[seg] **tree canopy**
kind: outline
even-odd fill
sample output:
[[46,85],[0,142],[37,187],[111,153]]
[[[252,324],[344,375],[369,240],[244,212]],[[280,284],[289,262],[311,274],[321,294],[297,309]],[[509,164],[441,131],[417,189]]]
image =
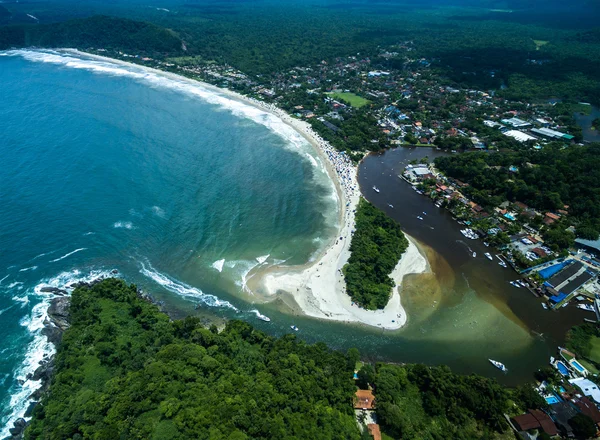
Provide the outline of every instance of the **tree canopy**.
[[66,331],[56,357],[56,372],[47,395],[35,409],[33,420],[26,433],[26,439],[117,438],[140,439],[357,439],[361,437],[353,415],[352,402],[355,387],[351,378],[356,355],[351,359],[339,352],[330,351],[324,344],[309,345],[290,335],[278,339],[267,335],[240,321],[230,321],[222,332],[202,327],[197,318],[189,317],[180,321],[171,321],[153,305],[139,298],[135,286],[110,278],[90,288],[80,287],[73,293],[70,314],[71,327]]
[[388,302],[394,283],[389,275],[395,267],[408,246],[408,241],[404,235],[398,223],[380,210],[361,198],[356,213],[356,225],[350,248],[351,255],[343,270],[345,278],[347,291],[353,300],[365,308],[371,310],[384,308]]

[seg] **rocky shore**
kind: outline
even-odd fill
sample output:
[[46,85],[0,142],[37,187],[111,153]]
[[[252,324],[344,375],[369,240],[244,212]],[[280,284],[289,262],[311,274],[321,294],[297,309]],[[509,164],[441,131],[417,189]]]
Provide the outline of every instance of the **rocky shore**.
[[[63,334],[69,327],[69,311],[71,299],[70,292],[79,287],[91,287],[102,281],[106,277],[100,277],[88,282],[81,281],[61,288],[53,287],[43,287],[39,290],[44,293],[54,295],[50,302],[47,312],[47,318],[44,322],[44,327],[42,332],[56,348],[60,344]],[[34,409],[39,403],[44,395],[48,391],[55,368],[55,355],[44,357],[35,371],[27,376],[27,380],[40,382],[39,388],[29,396],[30,403],[23,417],[13,422],[13,426],[9,430],[11,435],[3,440],[21,440]],[[138,295],[143,299],[161,307],[161,303],[154,300],[150,295],[138,289]],[[117,277],[119,271],[113,270],[110,275]]]

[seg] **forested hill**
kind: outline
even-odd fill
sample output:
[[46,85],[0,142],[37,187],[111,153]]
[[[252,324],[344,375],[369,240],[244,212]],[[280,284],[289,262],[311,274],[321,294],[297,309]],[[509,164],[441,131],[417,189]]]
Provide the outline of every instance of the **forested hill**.
[[56,372],[48,395],[35,409],[32,423],[25,434],[28,439],[57,439],[84,438],[113,439],[287,439],[360,439],[360,434],[354,417],[352,401],[355,390],[352,377],[356,359],[330,350],[323,344],[309,345],[290,335],[278,339],[267,335],[240,321],[231,321],[223,331],[203,328],[195,317],[173,322],[153,305],[138,298],[135,286],[128,286],[122,280],[109,279],[90,288],[80,287],[73,293],[70,311],[71,326],[65,333],[56,358]]
[[32,46],[45,47],[103,48],[130,51],[147,54],[161,53],[174,55],[183,52],[182,41],[174,32],[150,23],[143,22],[120,18],[104,16],[94,16],[89,18],[70,20],[65,22],[39,25],[12,25],[0,27],[0,50],[8,49],[14,47],[28,47]]
[[[280,440],[367,439],[366,428],[361,432],[355,416],[353,400],[357,388],[352,376],[360,354],[353,348],[345,355],[320,343],[310,345],[289,334],[280,338],[271,337],[241,321],[230,321],[223,330],[202,328],[197,318],[172,321],[156,307],[138,296],[136,287],[117,279],[107,279],[91,286],[81,286],[73,291],[70,308],[70,328],[64,333],[55,360],[54,376],[47,391],[33,411],[33,418],[25,433],[25,439],[94,439],[214,440],[275,439]],[[513,437],[503,420],[502,412],[517,413],[545,404],[529,385],[509,391],[494,380],[475,375],[461,376],[451,373],[448,368],[413,365],[364,364],[358,373],[360,387],[374,387],[378,414],[384,433],[398,439],[501,439]]]

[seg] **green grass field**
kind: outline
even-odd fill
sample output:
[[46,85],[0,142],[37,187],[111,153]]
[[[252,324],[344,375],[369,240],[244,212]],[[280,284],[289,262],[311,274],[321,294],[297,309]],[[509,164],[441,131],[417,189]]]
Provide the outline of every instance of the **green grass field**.
[[590,341],[591,347],[589,358],[591,360],[597,363],[600,363],[600,338],[598,337],[592,337]]
[[536,50],[538,50],[542,47],[549,43],[549,41],[543,40],[533,40],[534,43],[536,47]]
[[359,108],[370,103],[370,101],[357,95],[353,93],[347,92],[332,92],[328,95],[335,99],[339,99],[344,101],[348,103],[353,107]]

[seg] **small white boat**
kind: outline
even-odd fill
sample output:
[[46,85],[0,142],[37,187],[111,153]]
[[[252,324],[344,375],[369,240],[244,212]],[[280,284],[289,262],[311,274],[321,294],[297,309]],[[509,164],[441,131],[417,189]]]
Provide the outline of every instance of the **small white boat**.
[[489,243],[485,242],[482,243],[487,247],[489,247]]
[[259,319],[265,322],[270,322],[271,320],[270,318],[265,315],[263,315],[259,313],[260,314],[257,314],[258,319]]
[[473,258],[476,258],[477,255],[476,252],[473,252],[472,254]]
[[497,368],[504,372],[507,372],[508,370],[505,365],[500,362],[490,359],[488,359],[490,363],[496,367]]
[[507,266],[505,262],[504,261],[500,261],[498,264],[503,267],[506,268],[507,268]]
[[548,307],[546,303],[544,303],[546,302],[542,303],[542,307],[546,310],[548,309]]
[[422,220],[423,220],[423,217],[419,216],[417,216],[417,219]]
[[590,304],[577,304],[577,306],[576,307],[580,309],[589,311],[594,312],[594,307]]
[[521,287],[518,283],[514,281],[510,281],[509,283],[515,287],[519,288]]
[[493,257],[492,256],[490,253],[486,252],[484,255],[491,261],[493,261]]
[[377,192],[378,193],[381,191],[375,186],[373,186],[373,190]]
[[291,325],[290,328],[295,331],[298,331],[299,330],[297,326],[293,325]]
[[517,282],[523,287],[526,287],[524,288],[528,287],[528,284],[526,283],[522,280],[518,280]]
[[387,205],[391,208],[393,208],[395,207],[391,204],[389,204]]
[[422,213],[423,215],[427,215],[427,214],[424,210]]

